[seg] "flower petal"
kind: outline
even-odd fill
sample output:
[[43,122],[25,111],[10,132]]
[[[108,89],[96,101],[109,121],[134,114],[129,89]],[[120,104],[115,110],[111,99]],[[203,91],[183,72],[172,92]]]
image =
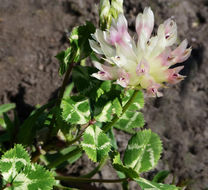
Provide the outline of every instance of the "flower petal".
[[93,40],[89,40],[90,48],[91,46],[92,50],[99,54],[103,54],[103,52],[101,48],[97,42]]
[[191,50],[191,48],[187,48],[188,43],[186,39],[184,40],[183,40],[181,44],[172,52],[171,51],[171,55],[170,59],[172,59],[173,64],[178,63],[185,62],[183,61],[187,60],[191,53],[192,48]]
[[131,40],[130,34],[129,36],[128,30],[127,21],[123,14],[120,14],[118,17],[117,23],[112,25],[109,31],[110,31],[110,36],[109,40],[112,45],[121,44],[119,45],[127,43]]
[[156,83],[152,84],[148,89],[147,87],[147,92],[148,96],[153,97],[160,97],[164,95],[160,92],[157,90],[162,86],[159,84]]
[[179,74],[179,73],[184,67],[185,66],[180,66],[178,67],[177,67],[173,69],[169,69],[168,72],[169,76],[168,74],[168,82],[171,84],[175,84],[179,82],[185,78],[186,77]]
[[139,46],[143,49],[145,49],[145,45],[149,39],[151,35],[154,25],[154,15],[150,7],[146,7],[143,12],[143,14],[138,14],[138,15],[136,19],[136,29],[138,37],[138,42]]
[[150,67],[149,68],[149,63],[144,59],[137,65],[136,72],[138,76],[144,75],[148,73],[149,73]]
[[130,76],[127,72],[123,71],[120,71],[119,73],[119,77],[117,81],[116,82],[116,83],[125,88],[128,86],[130,78]]
[[100,71],[97,73],[93,73],[92,76],[99,79],[100,80],[114,80],[118,78],[118,76],[119,68],[115,66],[111,67],[113,66],[108,66],[101,64],[98,62],[93,62],[94,66]]
[[110,57],[116,56],[115,55],[115,48],[111,46],[111,45],[107,43],[104,37],[104,32],[98,29],[97,29],[94,35],[95,35],[96,40],[98,41],[105,56]]

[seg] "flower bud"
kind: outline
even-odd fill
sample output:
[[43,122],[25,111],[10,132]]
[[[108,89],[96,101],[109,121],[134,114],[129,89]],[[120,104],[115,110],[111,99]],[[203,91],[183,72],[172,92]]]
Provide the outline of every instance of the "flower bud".
[[100,17],[100,26],[102,30],[109,29],[111,25],[112,21],[112,19],[117,19],[118,15],[121,13],[123,13],[123,0],[110,0],[112,1],[106,0],[101,0],[100,3],[99,15]]

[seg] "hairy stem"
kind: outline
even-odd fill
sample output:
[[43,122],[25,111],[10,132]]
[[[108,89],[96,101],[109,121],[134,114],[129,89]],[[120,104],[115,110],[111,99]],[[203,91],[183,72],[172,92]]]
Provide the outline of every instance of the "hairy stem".
[[[129,100],[128,101],[123,108],[123,109],[122,113],[120,117],[122,116],[129,107],[134,101],[139,92],[139,90],[135,90],[133,94]],[[104,132],[106,132],[111,129],[111,126],[112,128],[114,124],[118,121],[119,118],[116,114],[115,116],[111,122],[107,124],[102,128]]]
[[118,183],[128,180],[128,178],[116,179],[96,179],[86,178],[80,177],[64,176],[55,176],[56,181],[57,180],[66,181],[76,182],[85,183],[95,182],[104,183]]
[[49,169],[54,168],[58,166],[65,161],[74,156],[82,151],[82,148],[77,148],[72,151],[66,154],[59,157],[55,160],[52,162],[47,166]]

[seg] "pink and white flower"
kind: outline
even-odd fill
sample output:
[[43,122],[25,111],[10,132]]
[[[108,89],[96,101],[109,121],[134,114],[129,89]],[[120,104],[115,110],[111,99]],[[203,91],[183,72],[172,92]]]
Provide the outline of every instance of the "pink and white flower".
[[94,40],[90,40],[90,46],[95,52],[102,55],[103,57],[109,64],[108,66],[99,63],[95,63],[95,67],[100,71],[91,75],[101,80],[115,80],[117,84],[121,85],[125,88],[139,88],[146,89],[147,93],[153,96],[161,96],[159,89],[168,83],[173,84],[177,83],[184,79],[184,77],[178,73],[184,68],[182,66],[173,68],[169,68],[176,64],[184,61],[190,56],[191,48],[187,48],[188,43],[185,39],[176,49],[172,50],[170,47],[176,43],[177,35],[177,25],[173,20],[169,19],[159,26],[157,33],[157,35],[151,37],[154,25],[154,16],[151,8],[145,8],[142,14],[138,14],[136,21],[137,40],[136,41],[129,35],[127,21],[123,14],[120,14],[117,20],[113,20],[110,29],[105,31],[99,30],[98,28],[93,36]]

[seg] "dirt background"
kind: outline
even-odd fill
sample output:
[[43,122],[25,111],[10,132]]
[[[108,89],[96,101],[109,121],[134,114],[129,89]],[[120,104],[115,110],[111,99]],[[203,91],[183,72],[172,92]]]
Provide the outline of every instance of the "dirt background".
[[[158,133],[162,139],[164,147],[164,152],[157,168],[147,175],[150,179],[155,172],[161,169],[166,169],[171,171],[176,181],[181,183],[188,180],[189,184],[187,189],[192,190],[203,190],[208,189],[208,64],[208,0],[148,0],[144,1],[136,0],[124,0],[125,11],[129,24],[130,29],[134,31],[135,16],[142,11],[145,6],[151,6],[156,16],[156,26],[171,16],[177,22],[180,41],[186,37],[193,48],[192,55],[185,64],[185,68],[182,72],[187,76],[186,80],[176,86],[164,90],[164,97],[156,99],[148,99],[145,107],[143,111],[147,122],[146,127],[150,127],[154,131]],[[67,36],[73,27],[84,23],[86,19],[91,21],[96,24],[98,20],[97,6],[98,0],[0,0],[0,103],[16,102],[19,116],[24,119],[37,104],[43,104],[56,95],[62,79],[58,75],[58,63],[54,57],[58,52],[68,46]],[[69,167],[68,173],[77,174],[84,174],[94,166],[84,155],[75,165]],[[108,164],[96,177],[107,178],[116,178],[116,174]],[[118,143],[121,151],[125,149],[129,137],[121,132],[117,132]],[[116,190],[122,188],[116,184],[110,185],[99,185],[100,188]],[[138,189],[133,182],[130,189]]]

